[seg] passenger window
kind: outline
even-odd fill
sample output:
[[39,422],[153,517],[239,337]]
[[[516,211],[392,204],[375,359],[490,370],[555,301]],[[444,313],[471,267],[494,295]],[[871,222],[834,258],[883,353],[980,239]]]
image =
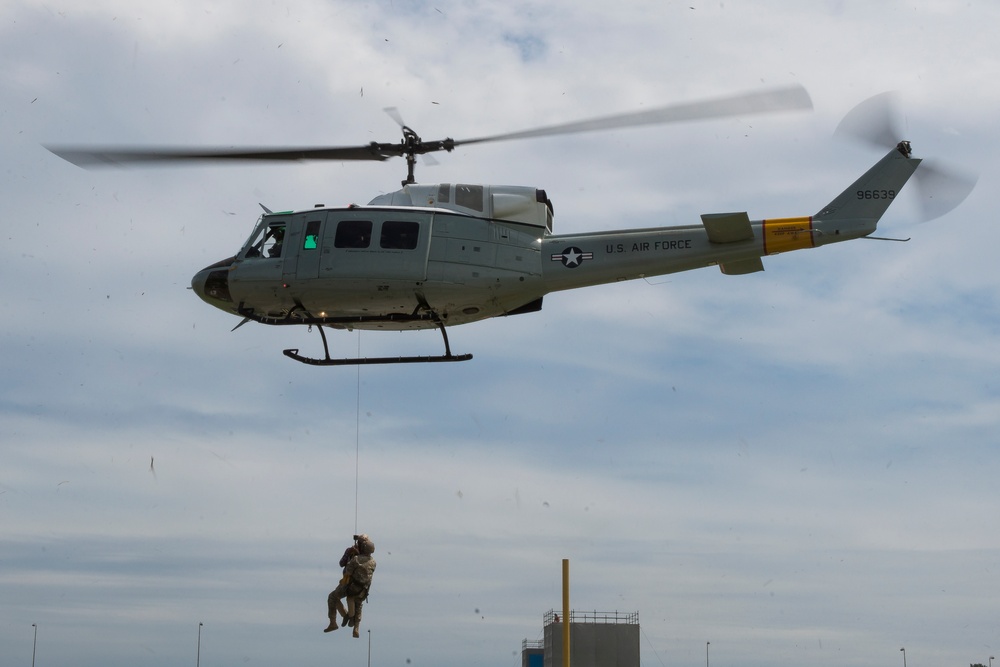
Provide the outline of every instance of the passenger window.
[[319,233],[321,222],[320,220],[315,220],[307,222],[304,240],[303,249],[308,250],[313,250],[318,248]]
[[450,184],[441,184],[439,187],[437,199],[438,203],[450,203]]
[[417,247],[419,228],[419,223],[410,221],[385,221],[382,225],[380,239],[380,247],[384,249],[395,249],[412,250]]
[[334,244],[336,248],[352,248],[356,249],[369,247],[372,235],[372,222],[363,220],[345,220],[339,222],[337,227]]

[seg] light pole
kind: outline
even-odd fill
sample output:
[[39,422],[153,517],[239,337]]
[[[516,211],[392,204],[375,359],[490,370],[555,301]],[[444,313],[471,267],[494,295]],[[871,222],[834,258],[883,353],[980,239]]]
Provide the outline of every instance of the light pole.
[[905,647],[900,649],[903,655],[903,667],[906,667],[906,658]]
[[992,667],[992,661],[994,660],[994,656],[989,656],[989,667]]
[[706,641],[706,667],[709,667],[709,648],[710,642]]
[[200,667],[200,647],[201,631],[203,624],[202,622],[199,622],[198,627],[198,637],[197,646],[196,663],[196,667]]
[[33,646],[32,659],[32,667],[36,666],[35,665],[35,657],[37,645],[37,624],[33,622],[32,626],[34,630]]

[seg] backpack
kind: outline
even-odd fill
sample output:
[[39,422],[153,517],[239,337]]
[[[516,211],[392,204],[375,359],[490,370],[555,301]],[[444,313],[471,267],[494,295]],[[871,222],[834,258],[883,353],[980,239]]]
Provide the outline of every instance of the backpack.
[[355,565],[350,574],[350,581],[347,587],[348,596],[366,598],[371,584],[372,578],[376,565],[375,561],[369,556],[361,556],[355,558]]

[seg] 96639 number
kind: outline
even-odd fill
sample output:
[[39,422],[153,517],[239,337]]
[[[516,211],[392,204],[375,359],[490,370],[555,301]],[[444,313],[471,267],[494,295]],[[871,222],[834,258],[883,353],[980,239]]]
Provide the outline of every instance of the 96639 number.
[[894,199],[896,194],[895,190],[887,190],[883,189],[881,190],[858,190],[856,193],[857,199],[862,200]]

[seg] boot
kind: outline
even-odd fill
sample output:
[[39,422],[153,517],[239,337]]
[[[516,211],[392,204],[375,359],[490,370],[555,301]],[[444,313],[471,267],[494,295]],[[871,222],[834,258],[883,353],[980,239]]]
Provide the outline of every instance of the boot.
[[338,628],[335,617],[330,617],[328,627],[324,629],[324,633],[326,633],[337,630]]
[[359,638],[360,634],[359,633],[359,627],[355,624],[353,629],[353,633],[352,633],[354,638]]

